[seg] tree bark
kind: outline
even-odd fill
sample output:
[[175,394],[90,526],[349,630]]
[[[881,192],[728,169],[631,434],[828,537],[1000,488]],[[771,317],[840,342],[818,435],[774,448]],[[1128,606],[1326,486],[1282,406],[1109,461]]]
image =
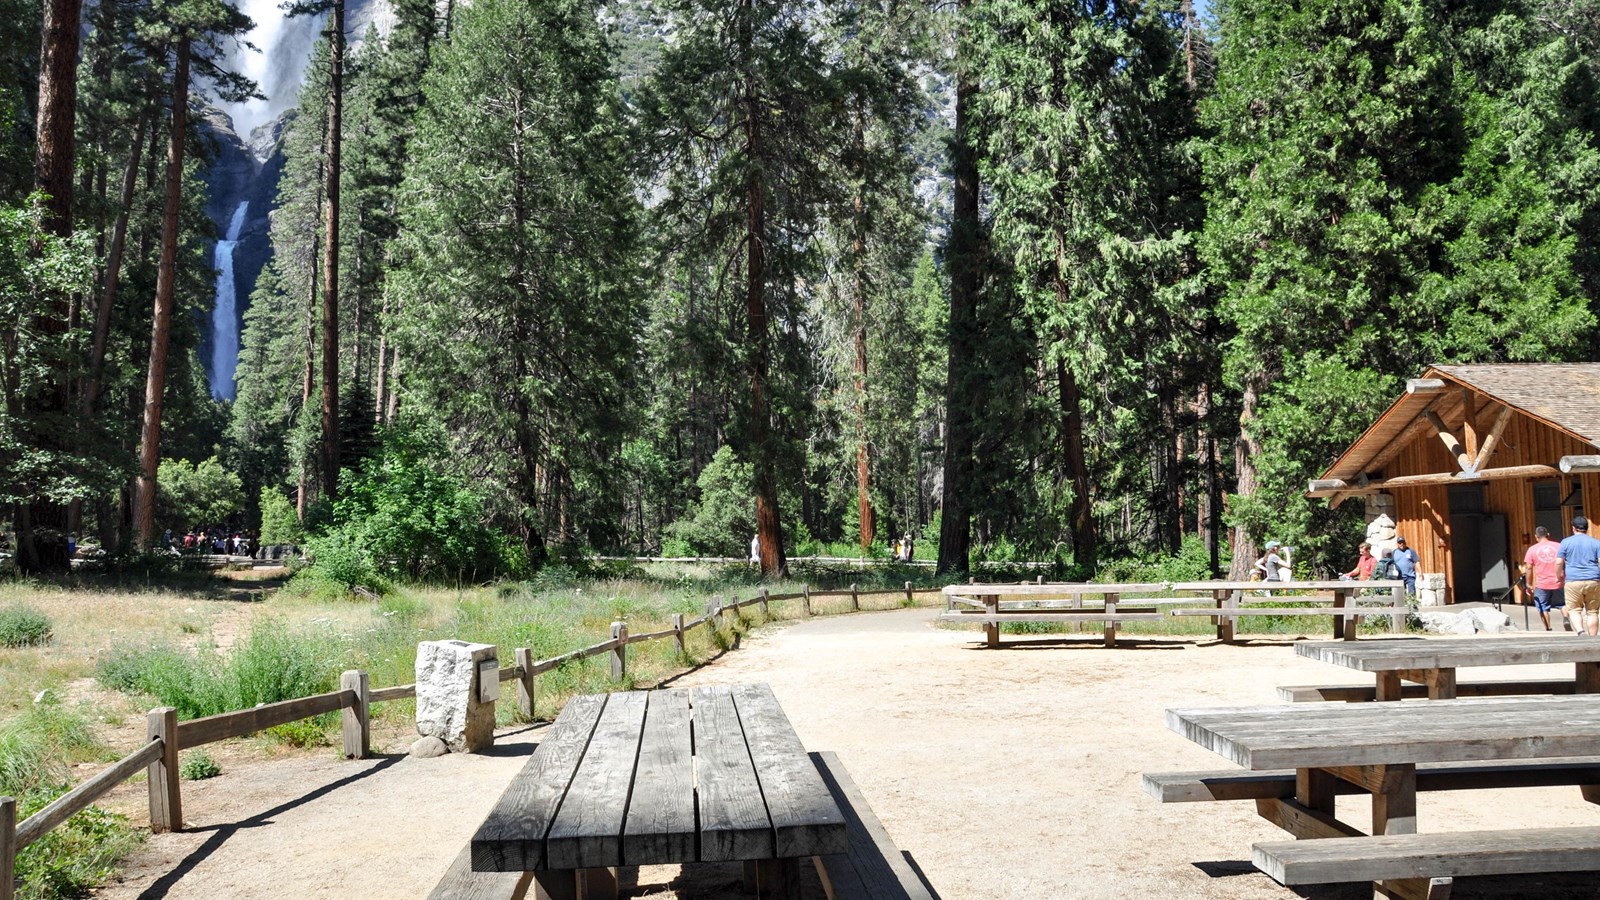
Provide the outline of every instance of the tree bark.
[[42,31],[37,129],[36,188],[48,195],[44,227],[47,232],[62,237],[70,235],[72,227],[72,184],[75,156],[76,78],[79,54],[82,0],[45,0]]
[[740,0],[739,46],[746,65],[743,102],[747,173],[745,184],[747,209],[746,258],[747,268],[746,301],[748,325],[747,343],[751,389],[749,441],[754,473],[755,511],[761,570],[765,577],[784,577],[787,573],[778,503],[774,454],[766,393],[770,350],[765,295],[765,191],[760,164],[765,149],[762,143],[759,90],[754,74],[749,71],[753,53],[753,19],[755,11],[752,0]]
[[1072,483],[1073,495],[1069,511],[1073,542],[1074,564],[1082,578],[1089,579],[1097,570],[1098,540],[1091,493],[1091,485],[1083,443],[1083,421],[1080,389],[1075,375],[1064,359],[1057,359],[1057,376],[1065,468]]
[[177,255],[189,81],[190,43],[186,37],[177,42],[162,233],[140,446],[141,473],[137,479],[134,515],[137,545],[144,550],[152,549],[154,536],[154,508],[160,452],[160,434],[166,374],[166,362],[172,317]]
[[106,264],[105,279],[100,301],[96,309],[88,373],[81,407],[86,415],[92,415],[99,407],[112,312],[116,303],[120,282],[120,271],[125,250],[127,231],[143,154],[147,116],[141,115],[137,120],[119,197],[119,208],[113,227]]
[[[946,256],[950,274],[946,408],[940,538],[938,570],[947,574],[968,572],[971,529],[968,495],[970,487],[975,376],[974,369],[975,333],[979,301],[981,229],[979,214],[979,176],[975,149],[972,142],[972,107],[977,89],[976,80],[968,71],[958,72],[955,103],[955,132],[951,146],[953,205],[951,229]],[[960,0],[961,16],[965,16],[972,0]]]
[[867,424],[866,376],[867,372],[867,300],[866,296],[864,199],[861,193],[867,181],[863,113],[858,107],[853,128],[854,146],[862,168],[853,202],[853,237],[851,249],[853,265],[854,377],[856,416],[859,541],[863,551],[869,551],[875,539],[875,517],[871,499],[870,455]]
[[328,119],[325,147],[326,164],[325,181],[322,331],[322,425],[321,458],[323,496],[331,500],[336,495],[339,472],[339,301],[339,235],[340,213],[342,100],[342,71],[345,52],[345,12],[343,0],[336,0],[330,11],[329,38],[330,42]]
[[[1263,374],[1253,374],[1247,378],[1244,386],[1238,436],[1235,445],[1236,495],[1244,497],[1252,496],[1256,492],[1258,480],[1254,459],[1261,451],[1261,443],[1250,431],[1256,418],[1261,395],[1267,384]],[[1258,552],[1258,545],[1244,523],[1238,523],[1232,529],[1232,560],[1228,577],[1233,580],[1249,580]]]

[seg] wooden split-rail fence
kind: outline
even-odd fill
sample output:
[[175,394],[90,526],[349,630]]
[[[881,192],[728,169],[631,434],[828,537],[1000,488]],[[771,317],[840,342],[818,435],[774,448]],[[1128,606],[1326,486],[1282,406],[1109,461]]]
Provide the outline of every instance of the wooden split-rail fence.
[[[371,689],[366,671],[350,670],[342,673],[339,690],[180,722],[173,707],[161,707],[148,712],[148,742],[19,823],[16,798],[0,796],[0,900],[14,900],[16,854],[138,773],[147,772],[151,831],[159,833],[183,828],[179,757],[180,751],[232,738],[243,737],[280,725],[341,710],[344,758],[353,759],[370,756],[370,712],[372,703],[415,698],[416,683]],[[705,614],[685,622],[683,614],[673,614],[670,628],[631,635],[625,622],[614,622],[607,640],[548,659],[534,661],[531,648],[515,648],[515,664],[498,669],[499,682],[516,681],[518,712],[525,720],[534,717],[535,677],[572,662],[609,653],[611,677],[620,681],[627,673],[627,646],[645,641],[673,639],[679,655],[686,651],[685,634],[696,628],[709,625],[714,633],[721,629],[726,614],[756,605],[767,618],[771,602],[801,600],[805,616],[813,615],[812,600],[825,597],[851,597],[850,611],[860,611],[862,597],[898,595],[909,605],[918,593],[937,594],[939,589],[917,589],[908,581],[901,589],[861,590],[853,583],[849,589],[814,591],[808,585],[802,591],[773,595],[765,587],[749,599],[709,599]]]

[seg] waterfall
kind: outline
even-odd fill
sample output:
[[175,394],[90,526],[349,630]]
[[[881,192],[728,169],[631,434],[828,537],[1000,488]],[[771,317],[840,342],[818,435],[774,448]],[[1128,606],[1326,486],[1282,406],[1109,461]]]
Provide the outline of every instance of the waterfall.
[[253,20],[254,26],[245,38],[257,49],[253,50],[236,41],[227,56],[227,67],[254,80],[265,99],[254,99],[243,102],[220,104],[232,120],[236,134],[248,140],[254,129],[268,122],[295,104],[312,46],[321,30],[324,15],[307,15],[287,19],[278,0],[234,0],[238,8]]
[[240,346],[233,264],[233,257],[244,222],[249,203],[245,201],[240,203],[232,215],[223,239],[217,242],[214,254],[214,266],[217,270],[215,301],[212,319],[212,394],[214,398],[232,400],[235,394],[234,382]]

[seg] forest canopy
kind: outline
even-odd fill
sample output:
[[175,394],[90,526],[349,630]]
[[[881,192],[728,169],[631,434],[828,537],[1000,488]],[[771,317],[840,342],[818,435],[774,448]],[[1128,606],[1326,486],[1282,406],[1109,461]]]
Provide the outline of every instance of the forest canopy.
[[385,27],[353,32],[355,0],[292,3],[319,33],[294,104],[253,139],[269,189],[265,265],[245,299],[236,376],[221,391],[208,324],[218,297],[222,107],[262,91],[237,71],[249,22],[221,0],[0,0],[0,345],[0,499],[25,569],[62,570],[72,534],[120,555],[162,548],[165,532],[210,528],[303,544],[344,567],[347,581],[521,577],[561,555],[750,553],[774,576],[796,555],[887,552],[901,538],[954,574],[983,559],[1053,560],[1061,574],[1089,578],[1120,559],[1186,553],[1239,575],[1267,536],[1295,545],[1315,570],[1341,570],[1361,533],[1358,503],[1331,510],[1304,488],[1427,364],[1595,359],[1600,274],[1600,3],[1595,0],[1236,0],[1151,2],[788,0],[389,0]]

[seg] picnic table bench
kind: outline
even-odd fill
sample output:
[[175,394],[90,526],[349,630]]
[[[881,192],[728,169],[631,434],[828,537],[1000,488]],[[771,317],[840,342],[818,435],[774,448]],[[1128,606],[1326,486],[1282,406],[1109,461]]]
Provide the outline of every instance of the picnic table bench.
[[[1549,634],[1466,638],[1385,640],[1348,644],[1332,642],[1302,642],[1295,645],[1296,655],[1376,675],[1374,688],[1355,686],[1305,686],[1279,689],[1290,700],[1328,699],[1393,701],[1424,694],[1430,699],[1451,699],[1462,695],[1497,696],[1513,694],[1600,693],[1600,641]],[[1465,667],[1493,667],[1571,662],[1576,667],[1573,681],[1540,680],[1457,683],[1457,669]],[[1417,686],[1409,691],[1403,681]]]
[[798,897],[800,861],[848,850],[848,822],[768,687],[760,684],[583,696],[570,700],[524,769],[513,780],[470,842],[473,871],[499,873],[531,871],[540,890],[553,898],[615,897],[617,867],[725,861],[755,862],[756,890],[762,897]]
[[1085,583],[1059,583],[1055,584],[990,584],[952,585],[942,589],[947,605],[940,621],[983,625],[986,647],[999,648],[1001,624],[1021,622],[1052,624],[1102,622],[1104,646],[1114,646],[1119,623],[1130,621],[1161,621],[1164,615],[1153,605],[1159,598],[1141,597],[1124,598],[1124,595],[1165,591],[1164,583],[1095,584]]
[[[1182,607],[1168,610],[1173,616],[1206,616],[1213,619],[1218,640],[1233,643],[1236,620],[1243,616],[1332,616],[1334,620],[1333,638],[1356,641],[1358,618],[1389,615],[1392,632],[1403,633],[1410,608],[1405,604],[1404,581],[1368,581],[1312,580],[1281,582],[1224,581],[1174,583],[1170,590],[1181,593],[1209,594],[1213,602],[1211,607]],[[1247,593],[1258,593],[1274,604],[1297,604],[1293,606],[1246,606]],[[1370,598],[1379,602],[1362,604]]]
[[[1261,815],[1302,841],[1256,843],[1252,857],[1257,867],[1287,886],[1372,880],[1376,891],[1390,897],[1444,900],[1455,876],[1591,870],[1600,851],[1600,828],[1537,828],[1418,834],[1417,791],[1560,784],[1592,785],[1600,769],[1592,753],[1600,743],[1600,697],[1582,696],[1442,700],[1424,704],[1317,704],[1167,711],[1168,727],[1250,771],[1146,776],[1145,789],[1166,802],[1218,799],[1253,799]],[[1371,835],[1335,817],[1334,797],[1344,792],[1371,795]]]

